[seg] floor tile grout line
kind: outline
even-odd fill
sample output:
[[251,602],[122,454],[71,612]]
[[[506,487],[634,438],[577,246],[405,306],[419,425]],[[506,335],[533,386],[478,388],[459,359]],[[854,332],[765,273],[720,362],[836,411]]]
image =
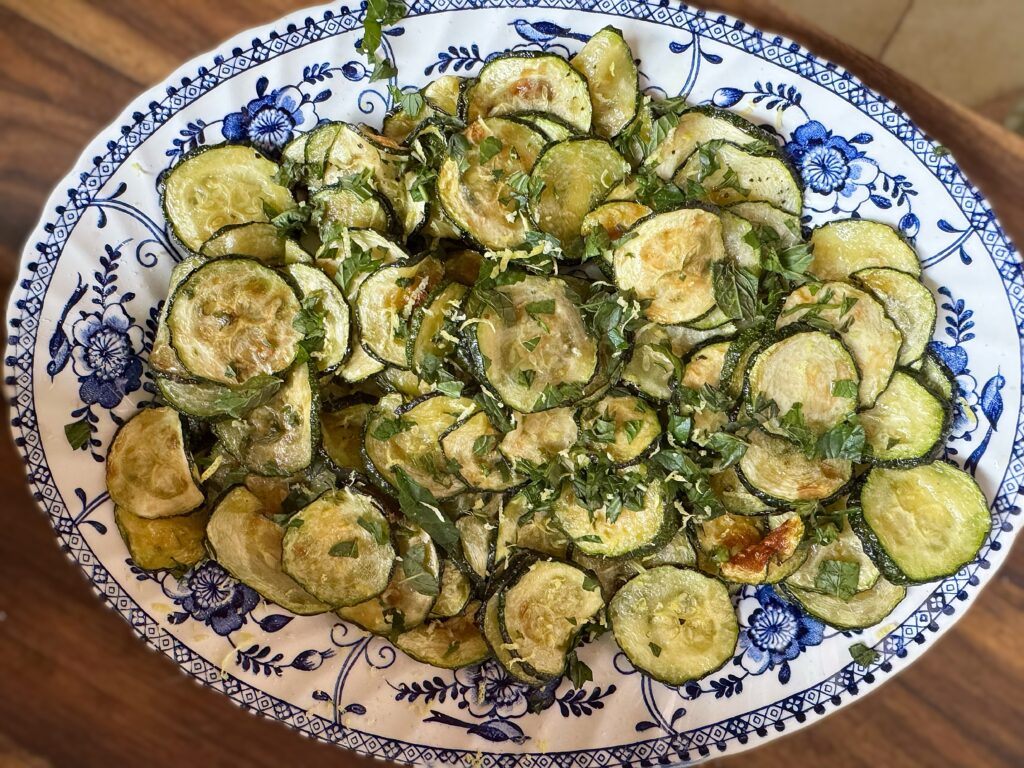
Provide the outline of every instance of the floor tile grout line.
[[890,32],[881,49],[877,57],[879,61],[882,61],[889,48],[913,7],[915,0],[909,0],[899,17],[896,23]]

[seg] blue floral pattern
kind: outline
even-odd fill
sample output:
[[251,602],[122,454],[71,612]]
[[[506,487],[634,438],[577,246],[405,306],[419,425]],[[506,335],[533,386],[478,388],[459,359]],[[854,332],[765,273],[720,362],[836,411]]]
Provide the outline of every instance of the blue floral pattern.
[[797,606],[778,597],[771,585],[756,588],[754,598],[759,605],[751,614],[739,637],[737,663],[750,674],[758,675],[778,667],[778,678],[781,683],[787,683],[791,676],[790,661],[794,660],[810,646],[818,645],[823,641],[825,628],[821,622],[804,614]]
[[248,614],[259,604],[260,599],[257,593],[249,587],[235,580],[215,561],[206,561],[185,574],[179,584],[180,592],[174,596],[174,601],[183,608],[183,612],[171,614],[170,619],[173,623],[180,623],[190,618],[210,626],[218,635],[227,636],[241,628],[246,622]]
[[[120,287],[178,259],[155,208],[135,183],[125,192],[137,158],[154,156],[149,138],[162,126],[177,137],[165,145],[169,162],[206,141],[261,139],[267,152],[277,151],[290,136],[340,114],[326,111],[326,82],[335,77],[351,89],[346,99],[366,115],[391,106],[383,83],[370,85],[364,63],[351,51],[359,16],[345,10],[285,25],[199,67],[193,77],[166,83],[148,105],[126,114],[65,183],[69,191],[34,237],[11,306],[6,373],[18,446],[29,464],[31,484],[70,553],[88,569],[92,581],[144,636],[189,671],[248,707],[257,708],[325,740],[400,762],[466,762],[482,744],[487,760],[500,753],[510,767],[527,761],[515,752],[543,747],[530,739],[536,724],[515,683],[487,665],[424,679],[424,668],[395,660],[394,648],[349,626],[347,640],[329,647],[285,647],[285,628],[321,622],[284,615],[203,563],[185,575],[135,573],[140,581],[157,582],[173,609],[154,608],[152,583],[145,592],[123,582],[127,566],[110,558],[109,503],[98,484],[75,489],[65,507],[58,484],[68,473],[41,454],[44,441],[37,408],[47,408],[42,387],[69,387],[82,399],[72,416],[89,424],[92,437],[75,459],[90,451],[98,463],[119,415],[104,405],[116,396],[123,415],[146,390],[145,376],[136,386],[132,358],[145,359],[154,309],[147,291],[137,299]],[[1024,320],[1019,304],[1020,268],[988,206],[949,159],[931,154],[930,145],[902,115],[850,78],[788,44],[729,20],[674,7],[617,3],[612,11],[630,17],[640,9],[674,28],[660,38],[679,62],[680,92],[742,112],[778,131],[807,187],[808,225],[839,215],[880,218],[898,225],[908,237],[949,238],[922,257],[929,268],[954,255],[955,268],[992,264],[1001,273],[1016,324]],[[833,637],[789,613],[778,592],[746,590],[740,597],[742,625],[737,657],[720,672],[677,690],[605,669],[594,688],[549,691],[563,717],[584,717],[601,706],[612,678],[631,703],[638,688],[652,719],[635,725],[663,732],[623,746],[563,753],[565,765],[686,761],[756,741],[793,721],[817,716],[915,657],[929,633],[948,625],[962,599],[972,596],[1019,513],[1009,492],[1019,480],[1020,447],[1006,461],[1010,472],[994,502],[995,532],[976,563],[932,590],[907,618],[877,643],[881,659],[866,669],[850,664],[827,677],[809,677],[810,658]],[[957,432],[946,452],[969,469],[1001,465],[1014,431],[1019,410],[1016,356],[1000,369],[976,340],[973,310],[988,318],[990,309],[941,290],[943,313],[933,350],[954,371],[958,394]],[[375,724],[341,719],[391,713],[373,710],[365,682],[352,673],[359,666],[386,673],[392,700],[405,688],[435,691],[414,743],[376,735]],[[527,47],[575,50],[586,35],[568,26],[581,16],[536,10],[535,0],[511,0],[521,11],[496,11]],[[102,240],[85,259],[64,246],[89,211],[98,215],[97,231],[115,214],[119,236]],[[327,708],[314,713],[264,681],[319,669],[311,704]],[[451,72],[464,50],[470,70],[494,54],[469,31],[445,39]],[[693,698],[742,700],[720,724],[695,724]],[[219,83],[236,75],[244,90],[217,112],[191,105]],[[407,26],[418,34],[427,22],[420,14],[478,5],[475,0],[430,0],[414,7]],[[820,90],[848,98],[853,129],[832,119]],[[253,69],[306,45],[308,63],[269,66],[262,87]],[[791,83],[746,80],[762,63],[788,70]],[[755,708],[745,704],[751,697],[784,685],[786,697]],[[931,214],[938,199],[943,217],[920,221],[914,204],[919,188]],[[43,308],[52,275],[59,267],[65,288]],[[219,644],[212,653],[189,639],[204,632]],[[469,739],[465,752],[448,733],[464,733],[500,747]],[[753,66],[720,74],[748,56]],[[891,151],[893,136],[905,145],[904,156]],[[587,32],[606,22],[588,18]],[[410,711],[423,710],[424,692]],[[222,668],[233,652],[236,668]],[[142,336],[135,318],[147,318]],[[989,280],[976,268],[969,276]],[[978,294],[964,285],[966,299]]]
[[250,101],[239,111],[225,116],[222,129],[225,139],[232,142],[249,142],[269,154],[275,154],[294,137],[297,128],[315,126],[317,119],[314,102],[294,85],[266,92],[270,82],[262,77],[257,84],[257,98]]

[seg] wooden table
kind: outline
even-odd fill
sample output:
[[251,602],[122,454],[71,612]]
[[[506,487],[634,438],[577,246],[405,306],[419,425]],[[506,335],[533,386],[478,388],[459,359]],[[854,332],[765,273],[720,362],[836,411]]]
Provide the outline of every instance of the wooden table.
[[[99,604],[79,571],[57,548],[50,526],[28,495],[19,459],[9,440],[0,439],[0,494],[7,500],[0,554],[0,766],[147,766],[151,768],[192,766],[374,765],[369,761],[305,738],[240,711],[221,695],[193,684],[167,659],[146,649],[121,618]],[[185,60],[250,27],[270,22],[304,3],[287,0],[103,0],[0,0],[0,200],[0,275],[5,295],[16,273],[20,251],[52,186],[65,174],[84,145],[140,91],[158,81]],[[1024,764],[1020,719],[1024,671],[1021,636],[1024,601],[1024,549],[1019,546],[962,622],[919,662],[885,686],[882,693],[862,699],[815,726],[723,763],[752,766],[820,765],[824,757],[830,766],[1018,766]],[[762,0],[722,0],[714,6],[797,39],[818,54],[844,65],[903,105],[915,120],[946,145],[995,205],[1003,223],[1018,242],[1024,242],[1024,141],[937,97]]]

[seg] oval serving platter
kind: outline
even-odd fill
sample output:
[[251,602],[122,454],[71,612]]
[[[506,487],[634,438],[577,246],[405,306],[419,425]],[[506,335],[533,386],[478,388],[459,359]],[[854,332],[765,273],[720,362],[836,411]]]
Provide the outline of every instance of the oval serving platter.
[[[368,68],[356,49],[363,12],[336,5],[313,9],[241,35],[188,64],[136,101],[92,143],[51,197],[27,246],[9,306],[5,380],[14,434],[35,498],[50,517],[58,537],[101,596],[148,644],[169,656],[187,674],[227,695],[241,706],[362,754],[412,764],[575,766],[691,761],[748,748],[817,720],[904,669],[958,619],[1004,558],[1017,527],[1015,499],[1024,470],[1021,418],[1021,331],[1024,326],[1024,281],[1017,256],[988,205],[956,165],[893,105],[841,69],[782,39],[726,16],[634,0],[419,0],[383,40],[400,73],[390,85],[420,85],[442,74],[473,75],[491,55],[507,50],[550,50],[569,56],[606,23],[621,27],[637,55],[644,85],[658,94],[726,107],[778,132],[805,183],[809,225],[852,216],[885,221],[914,241],[941,311],[932,348],[955,374],[955,415],[946,456],[973,473],[992,502],[992,531],[976,560],[943,582],[914,588],[885,624],[847,634],[825,627],[766,587],[748,588],[739,598],[741,632],[735,658],[716,674],[675,689],[637,674],[607,637],[580,649],[595,678],[577,690],[567,682],[545,693],[551,706],[534,715],[535,696],[492,662],[450,673],[415,663],[384,641],[327,616],[298,618],[263,600],[208,561],[180,577],[134,568],[114,525],[102,464],[115,428],[156,392],[145,364],[170,269],[179,258],[164,229],[156,186],[158,174],[195,146],[247,140],[272,151],[324,119],[379,122],[390,105],[386,82],[370,83]],[[850,647],[860,641],[880,653],[866,668],[851,658]]]

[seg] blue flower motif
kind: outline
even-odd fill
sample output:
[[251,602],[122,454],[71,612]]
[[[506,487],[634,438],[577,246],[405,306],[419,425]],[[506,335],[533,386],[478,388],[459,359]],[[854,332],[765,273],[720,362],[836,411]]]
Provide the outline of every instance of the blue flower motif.
[[975,431],[978,426],[978,406],[977,381],[967,368],[968,356],[963,346],[958,343],[950,345],[939,341],[931,341],[928,349],[939,357],[953,375],[954,390],[952,400],[952,414],[950,428],[950,439],[961,439]]
[[292,139],[296,127],[308,123],[315,124],[316,120],[312,102],[304,96],[298,88],[290,86],[264,93],[268,82],[262,77],[257,85],[258,97],[250,101],[238,112],[231,113],[225,116],[221,130],[226,140],[234,142],[248,141],[263,151],[272,154],[278,151]]
[[[853,212],[871,196],[872,186],[879,173],[878,165],[868,158],[849,141],[843,137],[834,135],[819,122],[812,120],[800,126],[794,131],[792,139],[784,148],[799,170],[804,182],[809,189],[822,196],[827,207],[836,212]],[[867,137],[857,136],[852,141],[867,140]]]
[[143,365],[136,351],[142,344],[142,330],[132,320],[120,303],[114,303],[97,312],[86,313],[73,325],[72,332],[75,344],[72,350],[73,369],[80,381],[80,399],[87,404],[97,404],[109,410],[118,405],[126,394],[139,389]]
[[260,603],[260,597],[252,588],[234,580],[216,561],[206,561],[187,573],[179,583],[179,594],[174,597],[174,601],[183,608],[186,613],[172,615],[172,623],[179,623],[189,617],[207,624],[219,635],[226,636],[239,629],[246,622],[248,614]]
[[757,588],[753,596],[759,605],[750,615],[746,627],[740,632],[738,664],[751,674],[758,675],[779,665],[779,680],[783,683],[788,682],[790,675],[789,661],[793,660],[808,647],[821,644],[824,634],[824,627],[821,622],[804,614],[798,607],[779,598],[772,588],[766,585]]
[[464,692],[464,701],[470,713],[475,717],[482,718],[489,717],[516,718],[525,714],[528,707],[527,695],[530,691],[529,687],[512,677],[500,664],[492,659],[479,665],[456,670],[455,677]]

